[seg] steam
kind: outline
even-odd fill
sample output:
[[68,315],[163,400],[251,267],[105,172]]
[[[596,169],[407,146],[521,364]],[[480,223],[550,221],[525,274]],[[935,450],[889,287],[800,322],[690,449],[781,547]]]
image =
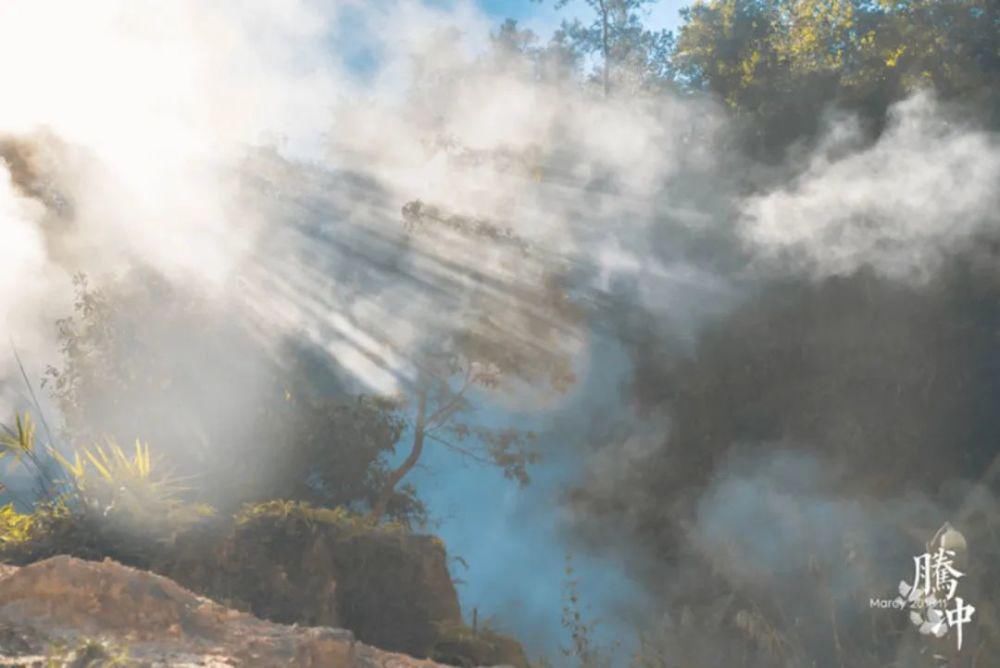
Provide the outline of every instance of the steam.
[[[150,268],[174,279],[215,291],[226,285],[254,243],[263,222],[239,201],[233,169],[243,150],[267,132],[288,137],[288,144],[302,150],[313,145],[326,129],[336,76],[325,64],[324,30],[335,15],[324,15],[299,2],[258,3],[244,11],[209,2],[137,3],[102,0],[92,3],[44,2],[9,5],[0,10],[0,80],[6,100],[0,113],[0,143],[3,162],[0,208],[4,280],[0,284],[3,334],[12,336],[29,360],[53,360],[52,316],[69,308],[70,275],[81,270],[95,276],[121,274],[133,267]],[[21,181],[8,175],[17,168],[24,171]]]
[[[788,553],[837,551],[846,532],[860,535],[857,554],[882,554],[864,542],[900,517],[873,518],[863,493],[832,476],[816,445],[841,439],[849,428],[791,381],[823,381],[844,365],[835,336],[792,319],[785,332],[810,332],[815,375],[768,374],[779,405],[814,409],[796,455],[748,433],[726,434],[720,450],[754,444],[754,457],[699,461],[698,479],[656,479],[651,464],[701,456],[675,447],[685,408],[672,371],[699,369],[692,359],[728,362],[755,354],[711,333],[731,316],[734,331],[757,337],[770,324],[746,315],[795,294],[820,311],[834,310],[861,351],[893,351],[871,328],[871,292],[917,324],[945,314],[986,322],[971,306],[939,307],[960,290],[947,276],[956,257],[999,224],[1000,146],[995,135],[954,120],[926,93],[894,106],[886,131],[871,141],[849,120],[840,121],[790,180],[748,194],[743,186],[772,173],[726,146],[726,117],[712,100],[661,93],[607,98],[577,82],[544,78],[519,59],[488,50],[490,23],[467,2],[443,11],[414,1],[317,3],[285,0],[252,3],[99,1],[75,4],[43,0],[0,8],[0,257],[0,333],[13,338],[36,371],[57,357],[51,323],[71,308],[70,276],[82,270],[98,280],[137,269],[156,272],[173,287],[206,293],[265,340],[309,345],[364,388],[388,393],[405,389],[415,376],[413,358],[427,341],[461,324],[471,305],[487,307],[498,329],[517,344],[559,347],[585,375],[595,336],[609,336],[632,355],[632,382],[645,415],[620,408],[620,421],[639,425],[622,436],[607,431],[586,458],[592,504],[572,504],[581,533],[612,534],[637,565],[632,576],[659,583],[665,534],[690,538],[694,557],[673,563],[695,588],[709,579],[696,564],[708,557],[733,581],[758,577],[724,558],[726,544],[770,567]],[[924,377],[900,364],[867,367],[866,381],[905,371],[912,387],[960,378],[980,362],[985,343],[965,357],[946,355],[917,333],[904,341],[937,363]],[[219,379],[202,399],[220,421],[241,422],[239,407],[260,397],[263,374],[245,370]],[[583,326],[563,327],[539,290],[555,274],[584,308]],[[353,38],[379,55],[373,73],[360,74],[334,57]],[[18,402],[14,371],[0,354],[0,412]],[[160,331],[166,363],[189,348],[188,332]],[[525,387],[512,386],[509,406],[550,409]],[[404,207],[433,222],[418,229],[404,228]],[[581,379],[585,391],[617,395],[619,389]],[[909,403],[895,414],[918,420],[926,408]],[[957,410],[930,426],[955,432]],[[908,511],[919,507],[900,493],[893,500]],[[466,234],[461,225],[489,231],[491,238]]]
[[843,146],[857,146],[861,139],[858,128],[849,121],[840,121],[811,159],[807,169],[789,185],[749,198],[743,206],[746,239],[767,259],[778,259],[820,277],[849,274],[866,265],[891,278],[925,280],[934,274],[947,254],[959,248],[978,233],[1000,225],[1000,196],[995,185],[1000,181],[1000,148],[994,135],[950,119],[930,93],[924,91],[898,104],[890,111],[888,128],[872,146],[845,152]]
[[[528,339],[531,306],[524,299],[554,267],[597,274],[604,286],[618,273],[668,274],[655,259],[638,255],[654,222],[675,210],[678,221],[690,221],[692,206],[662,196],[678,175],[714,169],[710,142],[721,123],[709,104],[666,98],[603,100],[571,82],[541,82],[520,63],[485,56],[491,25],[467,3],[445,13],[414,2],[375,4],[264,3],[247,10],[192,1],[160,6],[108,1],[65,10],[59,27],[48,25],[56,6],[45,2],[7,10],[2,30],[3,81],[14,92],[44,87],[39,95],[16,95],[0,114],[0,132],[9,139],[8,164],[26,156],[37,184],[5,189],[5,210],[18,213],[14,268],[28,262],[54,286],[76,272],[119,275],[137,266],[251,305],[261,331],[308,337],[372,389],[391,392],[413,375],[405,358],[434,327],[428,313],[462,313],[462,305],[487,293],[510,334]],[[438,208],[440,215],[485,221],[527,243],[531,255],[446,233],[404,236],[399,211],[415,199]],[[50,312],[24,315],[28,304],[67,304],[67,295],[30,296],[11,280],[4,287],[5,325],[35,357],[48,347]],[[348,17],[381,56],[372,79],[361,80],[333,58],[329,40],[342,37],[337,22]],[[261,141],[280,144],[281,157],[246,159],[248,149]],[[319,169],[296,167],[287,160],[308,160]],[[409,277],[383,268],[408,264]],[[21,239],[27,235],[42,240],[43,251]],[[39,195],[52,192],[62,207]],[[485,290],[484,280],[504,288]]]
[[[644,422],[629,412],[620,417],[626,436],[599,442],[589,460],[590,472],[569,496],[579,531],[595,547],[625,554],[635,575],[650,588],[661,621],[655,634],[662,655],[704,666],[749,660],[751,665],[789,665],[838,660],[854,666],[876,659],[851,652],[884,652],[904,664],[923,646],[906,634],[899,644],[864,639],[863,628],[874,622],[888,635],[897,618],[871,616],[864,597],[890,595],[900,573],[942,522],[958,517],[984,553],[994,549],[987,518],[995,500],[995,442],[1000,430],[990,408],[999,390],[989,369],[995,365],[998,281],[996,271],[998,152],[996,134],[960,123],[924,92],[893,106],[886,130],[872,141],[863,137],[850,120],[837,123],[800,170],[785,183],[739,199],[734,208],[747,263],[727,276],[744,278],[748,284],[725,309],[696,319],[692,346],[679,345],[676,325],[648,318],[623,326],[633,359],[633,388]],[[856,650],[834,647],[835,625],[842,640],[857,632]],[[775,638],[795,637],[800,646],[773,645]],[[984,573],[992,567],[986,555],[974,567]]]

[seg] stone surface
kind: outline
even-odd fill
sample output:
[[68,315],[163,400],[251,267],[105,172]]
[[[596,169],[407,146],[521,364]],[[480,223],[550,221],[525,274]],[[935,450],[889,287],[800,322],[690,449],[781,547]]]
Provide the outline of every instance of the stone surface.
[[0,666],[178,666],[224,668],[248,667],[359,668],[431,668],[442,664],[381,651],[356,641],[349,631],[322,627],[296,627],[267,622],[227,608],[187,590],[170,579],[111,562],[92,562],[61,555],[20,568],[0,568]]
[[285,502],[269,502],[246,509],[236,523],[206,524],[175,538],[172,547],[153,557],[149,564],[134,564],[166,576],[193,591],[266,620],[284,624],[349,628],[360,641],[396,652],[423,657],[434,657],[442,628],[462,625],[458,596],[450,576],[445,547],[438,539],[388,527],[372,527],[337,515],[336,511]]

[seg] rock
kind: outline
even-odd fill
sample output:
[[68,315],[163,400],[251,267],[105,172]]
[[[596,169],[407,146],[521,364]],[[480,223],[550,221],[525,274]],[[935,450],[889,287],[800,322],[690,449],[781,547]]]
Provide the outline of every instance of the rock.
[[0,561],[27,566],[56,555],[71,555],[95,563],[107,557],[128,566],[164,576],[193,593],[274,624],[348,628],[359,642],[393,652],[463,666],[506,664],[521,668],[529,665],[517,640],[486,630],[475,630],[464,626],[457,594],[450,576],[445,546],[437,537],[415,534],[396,524],[375,525],[343,508],[318,508],[304,503],[276,500],[246,506],[235,516],[212,517],[165,536],[117,532],[85,516],[38,513],[29,518],[32,529],[22,540],[0,542]]
[[363,668],[431,668],[442,664],[385,652],[356,641],[350,632],[333,628],[288,626],[262,620],[225,607],[188,591],[170,579],[109,561],[92,562],[59,555],[18,569],[6,567],[0,573],[0,666],[41,666],[89,667],[104,666],[234,668],[240,667]]
[[415,656],[430,657],[443,627],[460,625],[462,620],[457,593],[450,577],[445,547],[438,539],[401,530],[372,527],[329,510],[282,502],[268,502],[251,508],[233,524],[222,529],[210,527],[178,537],[173,548],[162,552],[149,569],[167,575],[190,589],[277,623],[348,627],[363,642]]

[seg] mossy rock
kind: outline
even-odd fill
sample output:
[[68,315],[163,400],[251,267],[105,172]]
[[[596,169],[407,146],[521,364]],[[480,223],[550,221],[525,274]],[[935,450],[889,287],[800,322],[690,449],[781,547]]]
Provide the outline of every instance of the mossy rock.
[[437,641],[434,646],[430,658],[436,661],[466,668],[477,666],[513,666],[517,668],[528,668],[529,663],[521,645],[512,638],[488,629],[475,630],[465,625],[447,625],[439,628]]
[[434,537],[412,534],[399,526],[373,526],[357,516],[341,510],[319,509],[298,503],[270,502],[246,508],[236,519],[225,538],[212,544],[195,533],[178,538],[176,551],[158,569],[192,589],[271,621],[349,628],[361,641],[389,650],[421,656],[431,655],[441,627],[462,623],[457,595],[447,568],[447,556],[442,542]]

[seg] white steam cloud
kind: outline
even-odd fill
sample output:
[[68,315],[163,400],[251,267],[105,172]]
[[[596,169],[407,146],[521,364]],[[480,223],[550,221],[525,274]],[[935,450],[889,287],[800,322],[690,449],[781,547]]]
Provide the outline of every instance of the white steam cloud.
[[843,146],[859,141],[857,127],[841,124],[830,133],[828,141],[817,150],[805,172],[786,187],[748,199],[743,208],[745,236],[766,259],[778,258],[822,277],[849,274],[866,265],[891,278],[925,278],[932,274],[945,253],[970,240],[976,233],[1000,226],[1000,144],[992,134],[949,121],[930,93],[920,93],[896,105],[890,112],[889,127],[873,146],[844,155]]
[[[67,311],[70,273],[117,273],[138,265],[250,303],[265,331],[306,336],[372,388],[391,392],[411,371],[406,357],[438,320],[459,316],[471,298],[492,298],[501,327],[526,340],[533,335],[525,317],[546,308],[524,298],[553,266],[590,275],[588,289],[606,290],[624,276],[644,304],[660,313],[682,310],[686,292],[691,303],[729,300],[725,279],[685,255],[684,241],[712,226],[723,230],[733,207],[741,213],[740,231],[766,264],[777,259],[821,276],[848,273],[868,263],[894,278],[928,273],[942,253],[996,221],[1000,151],[993,136],[945,121],[930,95],[919,95],[895,107],[888,131],[869,149],[846,150],[858,137],[849,125],[838,126],[791,185],[739,201],[719,153],[722,116],[710,101],[667,94],[608,99],[573,82],[545,79],[521,61],[488,52],[491,24],[470,2],[439,10],[410,0],[384,3],[264,2],[246,6],[188,1],[166,4],[109,0],[82,4],[50,1],[5,6],[0,12],[0,85],[9,93],[0,113],[0,142],[7,167],[0,175],[2,326],[34,360],[52,360],[51,322]],[[438,208],[439,215],[487,221],[529,243],[531,255],[449,233],[406,235],[399,210],[415,199]],[[371,73],[360,73],[337,59],[362,41],[376,57]],[[279,145],[282,158],[246,161],[247,149],[262,142]],[[566,337],[571,351],[586,344]]]
[[[8,169],[0,193],[4,270],[0,291],[2,326],[37,366],[53,360],[52,321],[69,312],[69,275],[82,270],[94,279],[140,266],[251,305],[264,332],[306,337],[373,389],[389,391],[411,373],[406,356],[439,320],[460,317],[470,299],[490,298],[502,329],[530,343],[532,323],[546,307],[527,298],[553,266],[591,268],[602,288],[618,274],[638,275],[655,284],[679,275],[646,250],[649,231],[667,215],[691,222],[691,203],[676,203],[663,194],[677,175],[712,169],[711,139],[720,126],[711,104],[665,97],[609,101],[570,82],[542,82],[524,64],[487,55],[492,25],[470,2],[439,10],[411,0],[386,3],[279,1],[240,5],[188,1],[163,3],[104,0],[85,4],[44,1],[0,9],[0,84],[9,95],[0,113],[0,136]],[[485,220],[531,245],[531,254],[445,232],[406,236],[399,210],[414,199],[439,207],[440,215]],[[366,77],[337,59],[360,39],[378,58],[372,74]],[[262,142],[279,146],[281,158],[246,160],[247,149]],[[566,336],[568,350],[580,350],[586,338]]]
[[[577,83],[547,79],[522,61],[489,52],[491,23],[468,2],[439,10],[415,1],[315,3],[304,0],[253,3],[100,1],[73,4],[46,0],[0,8],[0,85],[7,95],[0,112],[0,325],[39,365],[52,360],[51,322],[69,308],[69,275],[81,270],[96,276],[142,266],[250,305],[263,331],[306,337],[373,389],[391,391],[412,372],[407,355],[443,320],[460,319],[471,299],[487,299],[502,331],[529,344],[548,305],[528,297],[553,267],[583,278],[586,290],[607,291],[623,276],[647,308],[676,315],[687,298],[696,318],[731,298],[726,277],[687,255],[684,243],[709,228],[725,231],[734,209],[742,220],[737,229],[768,266],[776,259],[821,276],[849,273],[867,264],[894,278],[929,273],[943,253],[997,222],[1000,151],[994,136],[948,121],[928,94],[896,105],[887,131],[873,146],[852,151],[857,135],[848,124],[837,127],[792,184],[740,200],[723,165],[745,163],[719,155],[722,114],[707,100],[662,94],[609,99]],[[438,217],[487,222],[528,244],[531,253],[443,230],[410,236],[401,226],[401,208],[418,199]],[[376,57],[371,73],[361,73],[337,59],[361,40]],[[586,335],[566,336],[563,345],[577,353],[586,346]],[[262,141],[280,146],[278,154],[249,151]]]
[[[233,4],[187,1],[164,3],[105,0],[83,3],[46,1],[3,4],[0,8],[0,88],[4,94],[0,126],[0,333],[13,338],[29,360],[52,362],[52,319],[68,314],[69,276],[79,270],[98,276],[142,266],[213,289],[224,285],[253,245],[262,221],[239,200],[232,169],[242,150],[266,132],[283,136],[298,150],[313,148],[326,127],[337,75],[326,64],[325,32],[336,13],[323,14],[298,1],[254,3],[238,9]],[[0,369],[9,367],[9,355],[0,355]]]

